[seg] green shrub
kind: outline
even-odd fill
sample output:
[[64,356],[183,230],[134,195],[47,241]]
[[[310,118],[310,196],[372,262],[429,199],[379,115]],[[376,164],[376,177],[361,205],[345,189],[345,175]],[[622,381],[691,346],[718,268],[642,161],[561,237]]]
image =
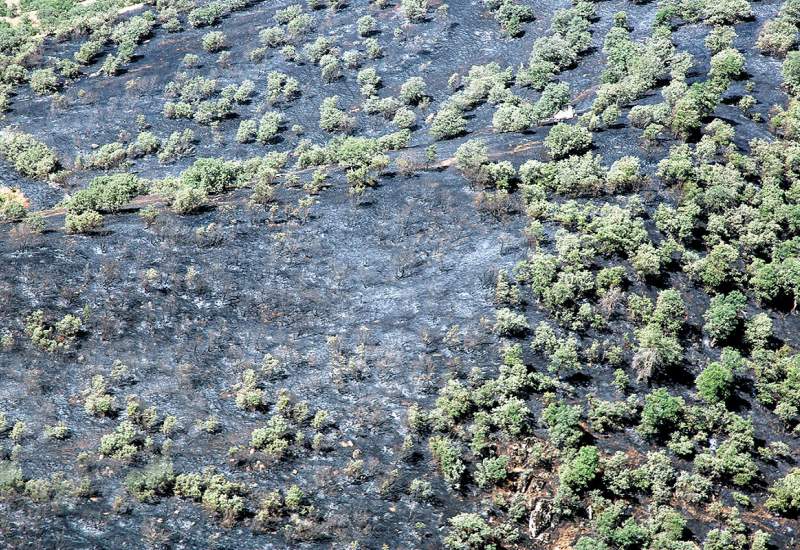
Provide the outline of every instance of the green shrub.
[[195,136],[194,131],[188,128],[181,132],[178,131],[171,133],[165,142],[158,155],[159,162],[164,163],[183,157],[190,155],[194,152],[194,146]]
[[138,133],[136,140],[127,147],[127,156],[131,158],[138,158],[156,153],[161,146],[161,142],[153,133],[146,131]]
[[0,152],[14,167],[21,174],[27,177],[44,179],[56,172],[59,166],[59,162],[55,152],[46,145],[30,135],[21,132],[5,130],[0,136]]
[[357,21],[357,31],[360,36],[366,37],[375,32],[377,28],[377,22],[374,17],[368,15],[360,17]]
[[213,25],[217,23],[223,15],[224,11],[220,2],[212,2],[210,3],[191,10],[188,15],[188,21],[191,26],[196,28]]
[[475,479],[479,487],[485,487],[497,484],[505,480],[508,474],[507,468],[509,460],[508,456],[499,456],[501,457],[487,458],[483,459],[477,466],[475,474]]
[[446,548],[453,550],[497,550],[497,546],[493,542],[495,535],[494,529],[482,518],[478,515],[473,513],[461,513],[449,519],[450,528],[443,541]]
[[103,223],[103,216],[99,213],[93,210],[87,210],[80,213],[68,213],[65,218],[65,231],[70,234],[85,233],[96,230],[102,227]]
[[592,140],[592,135],[590,131],[584,127],[579,125],[572,125],[564,123],[559,123],[551,128],[544,142],[550,156],[556,159],[562,158],[573,154],[582,152],[591,146]]
[[220,193],[234,185],[240,170],[235,163],[227,162],[225,160],[216,158],[199,158],[181,174],[181,183],[186,186],[194,188],[210,195]]
[[101,375],[96,375],[92,378],[90,387],[86,393],[84,404],[84,410],[89,414],[96,416],[108,416],[113,414],[116,410],[116,402],[114,396],[108,393],[108,387],[105,378]]
[[664,372],[668,367],[678,364],[683,356],[683,349],[677,338],[671,334],[665,333],[663,329],[655,324],[651,323],[636,332],[639,346],[633,360],[633,365],[638,374],[638,379],[649,379],[655,372]]
[[582,446],[572,459],[562,465],[559,471],[559,479],[561,483],[574,491],[579,492],[587,488],[592,481],[596,478],[599,472],[599,454],[597,448],[593,446]]
[[728,294],[719,295],[712,297],[709,307],[704,314],[704,329],[715,342],[723,341],[730,337],[739,326],[741,317],[744,311],[747,301],[746,297],[740,291],[734,291]]
[[73,57],[80,65],[88,65],[98,56],[103,49],[104,45],[102,41],[96,40],[90,40],[83,43]]
[[712,55],[733,46],[733,42],[736,36],[736,32],[733,28],[726,26],[715,26],[708,34],[705,40],[705,45],[710,51]]
[[530,411],[526,403],[521,399],[514,397],[509,397],[499,406],[492,410],[492,421],[505,433],[512,436],[516,436],[526,430],[528,423],[527,421],[530,414]]
[[65,204],[68,212],[77,214],[92,210],[100,212],[113,212],[117,211],[126,205],[141,192],[143,187],[140,181],[135,175],[122,173],[112,175],[95,177],[90,183],[88,187],[75,193]]
[[196,211],[206,205],[208,199],[208,195],[204,189],[188,185],[180,185],[175,191],[170,202],[171,209],[178,214],[188,214]]
[[496,321],[494,327],[495,332],[503,336],[516,336],[525,333],[530,327],[524,315],[507,308],[499,308],[496,313]]
[[204,35],[202,39],[202,48],[208,52],[216,52],[226,48],[226,36],[221,31],[213,31]]
[[651,438],[668,435],[677,425],[683,415],[684,401],[681,397],[671,396],[666,389],[660,388],[653,391],[646,396],[644,406],[642,410],[640,423],[637,429],[643,436]]
[[792,95],[796,95],[800,94],[800,51],[792,51],[787,54],[782,66],[781,72],[783,83],[787,90]]
[[744,70],[745,60],[743,55],[734,48],[727,48],[711,56],[711,67],[709,75],[712,79],[718,79],[731,80],[740,77]]
[[24,219],[28,214],[26,204],[27,202],[24,196],[19,190],[15,190],[5,187],[0,186],[0,221],[18,221]]
[[696,378],[695,382],[697,391],[701,398],[710,403],[725,402],[731,395],[734,382],[734,373],[730,366],[724,362],[715,362],[710,363]]
[[795,468],[784,477],[775,482],[769,490],[771,496],[766,500],[766,505],[769,510],[780,515],[786,516],[795,515],[800,512],[800,468]]
[[434,436],[429,439],[429,448],[434,459],[445,481],[451,485],[458,486],[464,473],[466,468],[461,458],[461,452],[451,439],[441,436]]
[[106,456],[114,458],[118,460],[127,461],[132,460],[141,447],[140,435],[133,424],[129,420],[124,420],[115,428],[114,432],[102,436],[101,439],[99,449],[100,454]]
[[458,107],[452,104],[449,104],[442,107],[434,116],[430,126],[429,133],[434,139],[439,140],[456,137],[466,132],[467,126],[467,121]]
[[407,104],[418,104],[427,97],[427,86],[424,80],[420,77],[411,77],[401,85],[399,93],[399,99]]
[[636,190],[643,179],[641,172],[640,161],[637,157],[629,156],[624,156],[613,163],[610,168],[607,175],[607,188],[609,193],[613,193]]
[[57,76],[52,68],[48,68],[44,69],[39,69],[31,72],[29,83],[32,90],[39,95],[44,95],[52,93],[58,90],[58,80]]
[[411,22],[419,22],[425,19],[428,7],[428,0],[401,0],[400,4],[400,8],[404,16]]
[[217,473],[214,468],[206,468],[202,474],[192,473],[180,474],[175,478],[174,487],[174,492],[176,496],[202,502],[203,506],[212,513],[221,515],[226,522],[231,522],[241,517],[245,512],[246,508],[243,496],[246,492],[246,487],[242,484],[232,482],[227,480],[224,475]]
[[0,495],[8,494],[22,489],[24,485],[24,480],[21,468],[14,462],[7,460],[0,460]]
[[556,447],[561,448],[574,448],[581,440],[583,436],[583,432],[580,427],[581,410],[579,406],[575,405],[571,405],[561,402],[552,402],[542,411],[542,418],[548,428],[548,432],[551,440]]
[[284,121],[284,117],[281,113],[274,111],[271,111],[264,113],[259,121],[256,134],[256,138],[259,143],[266,144],[274,140],[279,135],[281,127]]
[[783,55],[793,48],[797,41],[798,23],[800,23],[795,2],[789,0],[784,3],[776,17],[767,21],[760,30],[756,43],[757,47],[766,53],[776,55]]
[[274,415],[268,421],[266,427],[253,430],[251,437],[250,446],[254,449],[263,451],[272,456],[281,457],[289,447],[288,434],[289,427],[286,421],[279,415]]
[[173,471],[173,466],[171,462],[167,460],[159,460],[140,470],[135,470],[129,473],[125,479],[125,487],[136,499],[142,502],[155,502],[158,496],[168,495],[172,488],[175,478]]
[[345,131],[351,128],[355,121],[344,111],[338,107],[339,98],[338,95],[324,98],[320,107],[320,128],[326,132]]

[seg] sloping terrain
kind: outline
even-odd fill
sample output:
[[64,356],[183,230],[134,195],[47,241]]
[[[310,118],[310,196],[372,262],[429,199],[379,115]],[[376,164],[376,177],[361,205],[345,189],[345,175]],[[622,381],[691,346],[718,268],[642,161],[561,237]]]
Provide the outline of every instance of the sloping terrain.
[[11,548],[347,548],[755,550],[800,547],[800,366],[797,306],[800,285],[800,54],[797,50],[800,6],[796,1],[703,0],[534,2],[522,0],[320,0],[275,2],[166,0],[144,5],[39,0],[8,5],[0,35],[0,167],[0,546]]

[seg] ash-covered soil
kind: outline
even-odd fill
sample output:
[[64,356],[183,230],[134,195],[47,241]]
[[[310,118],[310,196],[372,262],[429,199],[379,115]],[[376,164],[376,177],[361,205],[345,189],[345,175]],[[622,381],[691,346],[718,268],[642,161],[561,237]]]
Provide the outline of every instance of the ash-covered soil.
[[[10,88],[1,141],[17,131],[32,136],[56,154],[60,166],[45,175],[27,173],[0,142],[2,185],[24,193],[26,217],[0,224],[0,546],[10,548],[350,548],[751,550],[798,548],[800,408],[798,338],[798,146],[789,60],[757,46],[766,22],[797,9],[790,0],[705,2],[375,1],[228,3],[213,25],[192,25],[198,6],[174,1],[138,7],[107,27],[46,38],[24,64],[30,75]],[[75,198],[101,175],[132,174],[139,187],[118,204],[78,208]],[[33,71],[71,58],[92,38],[103,45],[94,58],[48,93],[37,91]],[[149,13],[155,23],[112,76],[101,69],[120,47],[110,30]],[[188,174],[205,157],[235,176],[183,209]],[[253,91],[209,123],[195,113],[248,80]],[[276,112],[283,116],[273,136],[241,139],[243,122]],[[543,85],[524,85],[535,56],[555,62]],[[586,128],[590,143],[554,144],[554,135],[564,126]],[[465,127],[437,134],[437,118],[454,105]],[[295,94],[270,96],[275,71],[298,82]],[[323,129],[325,99],[334,96],[344,123]],[[162,156],[171,133],[193,131],[182,152]],[[134,155],[129,147],[146,131],[161,142],[153,151]],[[423,79],[426,91],[413,101],[402,100],[404,86],[413,76]],[[556,82],[569,85],[564,97],[536,116]],[[209,92],[187,100],[191,80],[214,79]],[[226,41],[216,52],[203,50],[204,36],[219,31]],[[513,37],[503,16],[530,7]],[[602,169],[563,164],[589,151]],[[374,68],[381,81],[365,94],[361,69]],[[102,225],[75,226],[87,209],[102,215]],[[397,147],[379,141],[405,127],[410,131]],[[191,105],[189,118],[167,114],[183,99]],[[275,25],[285,30],[272,46],[262,32]],[[369,160],[346,156],[369,140]],[[411,124],[398,124],[397,110],[414,114]],[[369,106],[377,98],[399,98],[396,105]],[[614,171],[634,158],[634,176]],[[307,28],[293,36],[298,17],[308,17]],[[511,121],[500,120],[503,108],[518,108]],[[118,152],[99,158],[105,146],[116,143]]]

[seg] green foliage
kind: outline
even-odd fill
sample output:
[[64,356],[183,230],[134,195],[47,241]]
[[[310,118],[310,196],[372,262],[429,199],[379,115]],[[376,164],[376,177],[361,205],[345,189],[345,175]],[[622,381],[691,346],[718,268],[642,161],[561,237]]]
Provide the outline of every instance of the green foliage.
[[406,104],[417,104],[424,100],[427,96],[427,86],[423,78],[416,76],[418,77],[412,77],[407,80],[401,85],[398,98]]
[[401,0],[400,4],[400,8],[404,16],[411,22],[419,22],[425,19],[428,7],[428,0]]
[[428,133],[436,140],[448,139],[459,136],[465,132],[467,128],[467,122],[459,108],[455,105],[451,104],[447,104],[440,109],[434,116]]
[[82,328],[82,322],[80,318],[70,314],[66,315],[52,325],[45,322],[43,310],[36,310],[25,319],[25,332],[30,338],[32,343],[41,349],[52,353],[56,351],[69,348],[75,341]]
[[792,51],[787,54],[781,69],[781,74],[784,85],[789,93],[795,96],[800,94],[800,51]]
[[800,468],[795,468],[781,479],[775,482],[769,490],[770,496],[766,502],[767,508],[773,512],[785,516],[794,515],[800,512]]
[[86,393],[84,404],[84,410],[88,413],[95,416],[108,416],[114,413],[116,409],[116,405],[115,398],[108,393],[108,388],[106,379],[101,375],[96,375],[92,378],[90,387]]
[[466,467],[461,457],[461,452],[452,440],[443,436],[434,436],[429,439],[429,448],[434,459],[445,481],[454,486],[459,486]]
[[499,308],[496,313],[496,321],[494,327],[495,332],[502,336],[517,336],[525,333],[530,327],[524,315],[516,312],[508,308]]
[[101,436],[99,450],[100,454],[112,458],[123,461],[131,461],[135,456],[141,447],[141,440],[134,424],[128,420],[123,420],[115,429],[112,433]]
[[579,424],[581,416],[581,410],[579,406],[575,405],[569,405],[563,402],[557,401],[549,404],[542,412],[542,418],[548,428],[548,432],[551,440],[556,447],[563,448],[574,448],[581,441],[583,434]]
[[765,22],[759,33],[756,44],[759,49],[766,53],[774,55],[784,55],[792,49],[797,42],[798,24],[800,20],[798,17],[797,11],[792,2],[786,2],[779,12],[778,16]]
[[695,466],[700,473],[716,477],[730,479],[735,485],[747,488],[758,475],[758,467],[754,460],[752,455],[755,445],[753,425],[751,421],[732,414],[727,418],[726,428],[728,436],[715,450],[698,454],[695,458]]
[[0,221],[18,221],[27,217],[28,213],[26,206],[26,200],[23,194],[18,190],[0,186]]
[[246,490],[245,485],[228,481],[225,477],[212,468],[207,468],[202,474],[192,473],[180,474],[175,478],[174,489],[175,495],[201,502],[206,509],[213,513],[221,515],[226,522],[232,522],[242,517],[246,510],[244,497]]
[[225,34],[219,31],[213,31],[203,35],[203,49],[208,52],[217,52],[225,48]]
[[14,462],[7,460],[0,460],[0,495],[3,495],[18,491],[24,486],[24,480],[21,468]]
[[56,172],[59,166],[59,162],[55,152],[46,145],[30,135],[21,132],[5,130],[0,136],[0,152],[14,167],[19,173],[26,177],[44,179]]
[[53,68],[47,68],[45,69],[39,69],[31,72],[29,84],[31,88],[36,94],[41,95],[50,94],[58,90],[58,78]]
[[138,500],[142,502],[155,502],[158,496],[167,495],[170,493],[175,477],[172,463],[167,460],[160,460],[149,465],[143,469],[130,472],[125,479],[125,486],[130,493]]
[[579,492],[586,489],[589,485],[597,476],[599,472],[599,454],[597,448],[593,446],[582,446],[572,458],[563,464],[559,470],[559,482],[575,492]]
[[741,316],[747,303],[746,297],[740,291],[734,291],[728,294],[719,295],[712,297],[709,307],[704,314],[704,329],[714,341],[723,341],[730,337],[739,326]]
[[67,201],[66,206],[68,212],[78,214],[93,210],[100,212],[115,212],[125,206],[143,190],[142,182],[134,175],[121,173],[112,175],[95,177],[86,188],[77,192]]
[[684,405],[684,400],[680,397],[670,395],[666,389],[660,388],[653,391],[646,396],[644,406],[641,413],[641,420],[637,429],[643,436],[651,438],[668,435],[677,425],[683,415]]
[[87,210],[79,213],[68,213],[65,218],[65,223],[64,227],[67,234],[87,233],[101,228],[103,224],[103,215],[93,210]]
[[507,468],[509,460],[508,456],[499,456],[501,457],[486,458],[481,461],[477,466],[475,474],[475,479],[479,487],[485,487],[497,484],[505,480],[508,474]]
[[270,111],[263,114],[259,121],[255,137],[259,143],[266,144],[275,140],[280,132],[281,126],[285,120],[281,113],[274,111]]
[[330,132],[341,131],[345,131],[352,127],[354,122],[352,118],[347,115],[343,110],[339,109],[338,104],[339,99],[337,95],[324,98],[320,107],[320,128],[325,131]]
[[207,194],[218,194],[231,187],[235,184],[240,171],[239,166],[235,163],[229,162],[216,158],[198,158],[194,163],[181,174],[180,180],[182,185],[201,191]]
[[498,547],[493,542],[495,536],[495,532],[487,522],[477,514],[471,513],[461,513],[449,519],[450,528],[443,542],[445,547],[452,550],[497,550]]
[[745,60],[743,55],[734,48],[726,48],[714,54],[711,58],[711,69],[709,75],[712,79],[720,79],[731,80],[740,77],[744,70]]
[[544,144],[552,158],[557,159],[565,157],[575,153],[579,153],[590,147],[592,142],[592,135],[590,131],[581,125],[572,125],[564,123],[559,123],[552,127],[544,141]]
[[366,15],[359,18],[356,25],[358,34],[361,36],[368,36],[374,32],[377,28],[377,22],[371,15]]
[[741,359],[736,351],[726,348],[720,361],[711,362],[697,377],[695,381],[698,393],[704,400],[710,403],[724,402],[731,396],[735,377],[735,368],[741,363]]
[[289,447],[288,435],[289,425],[283,417],[278,415],[273,415],[268,421],[266,427],[253,430],[251,437],[250,446],[254,449],[263,451],[273,456],[282,457]]
[[521,399],[514,397],[509,397],[502,404],[492,410],[492,418],[494,423],[505,433],[511,436],[517,436],[523,432],[527,426],[527,420],[530,412],[526,403]]

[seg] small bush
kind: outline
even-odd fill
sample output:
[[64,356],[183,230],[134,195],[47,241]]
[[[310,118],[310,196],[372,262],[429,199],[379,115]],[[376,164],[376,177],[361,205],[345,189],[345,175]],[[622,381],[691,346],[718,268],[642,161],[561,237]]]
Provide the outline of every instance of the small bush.
[[401,0],[400,6],[403,14],[410,22],[420,22],[426,18],[428,7],[428,0]]
[[227,162],[222,159],[212,158],[199,158],[188,168],[181,175],[181,183],[186,186],[200,190],[209,195],[221,193],[235,183],[239,172],[238,168],[235,164]]
[[167,495],[170,493],[175,479],[172,462],[165,460],[161,460],[151,464],[141,470],[136,470],[129,473],[125,480],[125,487],[136,499],[142,502],[155,502],[158,496]]
[[451,104],[443,107],[435,114],[428,133],[436,140],[447,139],[456,137],[466,132],[467,126],[467,121],[464,117],[462,111],[456,106]]
[[226,48],[226,36],[221,31],[213,31],[204,35],[202,39],[202,48],[208,52],[216,52]]
[[44,95],[52,93],[58,90],[58,80],[57,76],[52,68],[34,70],[31,74],[29,82],[31,88],[37,95]]
[[800,51],[793,51],[788,53],[782,66],[781,73],[784,85],[789,93],[792,95],[800,95]]
[[142,184],[135,175],[121,173],[107,176],[100,176],[93,179],[87,188],[79,191],[72,196],[66,205],[67,211],[76,214],[92,210],[100,212],[113,212],[117,211],[126,205],[143,190]]
[[715,362],[710,363],[697,377],[695,381],[697,391],[701,398],[710,403],[725,402],[731,395],[734,382],[734,373],[728,362],[725,361]]
[[208,195],[203,189],[187,185],[181,185],[175,192],[170,203],[171,209],[178,214],[188,214],[196,211],[202,208],[207,203]]
[[531,329],[524,315],[507,308],[502,308],[497,310],[496,315],[496,321],[494,327],[495,332],[503,336],[516,336],[522,334]]
[[795,468],[784,477],[775,482],[769,490],[770,496],[766,502],[767,508],[773,512],[785,516],[795,515],[800,513],[800,468]]
[[489,550],[497,547],[491,542],[495,539],[495,532],[489,524],[477,514],[471,513],[461,513],[449,519],[450,529],[444,539],[444,546],[451,550]]
[[682,398],[670,395],[666,389],[661,388],[653,391],[645,397],[645,403],[641,415],[641,420],[637,430],[646,437],[652,437],[668,435],[677,425],[683,413],[684,402]]
[[65,231],[70,234],[83,233],[87,233],[101,228],[103,224],[103,216],[99,213],[93,210],[87,210],[80,213],[68,213],[65,218]]
[[357,31],[359,35],[365,37],[371,35],[377,28],[377,22],[373,16],[366,15],[359,18],[357,22]]
[[712,298],[709,307],[704,314],[704,329],[715,342],[725,340],[733,334],[740,324],[740,319],[745,307],[747,301],[745,296],[740,291],[735,291],[725,295],[717,295]]
[[582,152],[591,146],[592,140],[592,135],[590,131],[584,127],[579,125],[572,125],[564,123],[558,123],[550,129],[550,131],[545,139],[544,143],[550,155],[555,159],[563,158],[572,154]]
[[55,153],[48,146],[25,133],[12,131],[6,131],[0,138],[0,152],[14,167],[19,173],[27,177],[44,179],[56,172],[59,166],[59,162]]

